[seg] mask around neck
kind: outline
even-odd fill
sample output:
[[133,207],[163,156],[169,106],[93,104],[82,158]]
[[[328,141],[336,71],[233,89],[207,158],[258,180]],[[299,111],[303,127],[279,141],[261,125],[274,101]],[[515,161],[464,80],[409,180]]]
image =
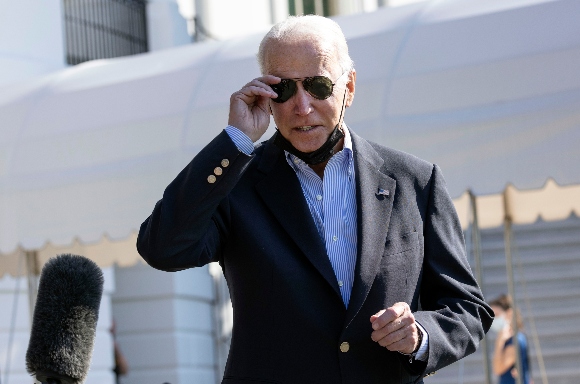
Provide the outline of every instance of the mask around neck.
[[337,124],[325,143],[315,151],[306,153],[298,150],[285,138],[282,135],[278,130],[276,133],[273,143],[281,149],[287,151],[300,159],[309,165],[316,165],[324,162],[330,159],[334,154],[334,148],[340,140],[344,137],[344,133],[338,128],[340,124]]

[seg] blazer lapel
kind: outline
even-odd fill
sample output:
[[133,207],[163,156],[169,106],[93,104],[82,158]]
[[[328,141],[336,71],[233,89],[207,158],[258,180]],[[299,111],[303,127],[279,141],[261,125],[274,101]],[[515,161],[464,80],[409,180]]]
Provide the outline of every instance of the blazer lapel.
[[265,177],[256,184],[257,191],[266,205],[294,241],[314,266],[333,288],[339,297],[341,297],[337,280],[326,252],[326,249],[313,220],[298,179],[295,173],[287,163],[282,150],[273,145],[270,139],[264,150],[264,154],[257,169],[265,173]]
[[358,229],[357,260],[353,285],[350,301],[348,306],[345,325],[348,326],[360,309],[366,298],[378,271],[383,254],[395,195],[396,181],[380,171],[384,161],[376,152],[369,143],[350,131],[352,136],[356,170],[357,186],[357,213]]

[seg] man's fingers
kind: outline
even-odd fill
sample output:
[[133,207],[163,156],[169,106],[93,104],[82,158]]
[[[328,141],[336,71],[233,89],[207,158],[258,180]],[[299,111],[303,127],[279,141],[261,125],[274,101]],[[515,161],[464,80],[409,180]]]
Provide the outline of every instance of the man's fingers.
[[375,330],[371,334],[371,339],[374,341],[378,341],[389,335],[394,333],[407,327],[413,323],[407,318],[398,318],[394,321],[392,321],[384,326]]
[[411,314],[408,304],[403,302],[399,302],[401,303],[396,303],[392,306],[386,309],[380,311],[376,314],[371,317],[372,329],[377,330],[384,327],[391,322],[407,313]]
[[280,83],[281,79],[277,77],[269,75],[265,76],[254,79],[245,85],[242,89],[249,87],[259,87],[271,91],[271,89],[270,85]]
[[377,341],[380,345],[387,348],[392,345],[401,341],[402,340],[406,338],[406,332],[405,327],[402,327],[386,335],[378,340]]
[[389,334],[378,340],[377,339],[378,344],[392,351],[399,351],[405,353],[410,353],[415,350],[415,346],[418,340],[418,330],[414,333],[414,327],[410,325],[401,328]]
[[415,324],[415,320],[408,304],[401,302],[378,312],[370,318],[373,330],[371,334],[371,339],[380,345],[392,351],[399,351],[405,353],[410,353],[415,349],[415,345],[418,339],[418,330]]
[[245,85],[238,91],[232,94],[231,101],[233,102],[237,99],[241,100],[248,105],[253,105],[256,101],[257,97],[274,98],[278,96],[269,85],[279,83],[281,79],[275,76],[267,75],[254,79]]
[[281,79],[275,76],[267,75],[252,80],[239,90],[231,95],[228,121],[228,125],[236,127],[246,134],[253,142],[257,141],[264,133],[267,129],[270,122],[270,111],[268,107],[269,100],[278,96],[269,85],[278,83]]
[[390,334],[382,339],[378,341],[379,345],[380,345],[392,351],[400,351],[406,353],[410,353],[414,348],[415,341],[413,337],[413,332],[409,328],[411,327],[406,327]]
[[241,99],[244,103],[248,105],[256,103],[256,98],[260,96],[269,98],[273,98],[278,97],[276,93],[269,89],[264,88],[256,86],[248,86],[243,88],[239,91],[233,94],[232,97]]
[[404,302],[397,302],[399,303],[395,303],[392,307],[389,308],[396,312],[398,316],[398,317],[403,316],[406,312],[411,313],[410,308],[408,304]]
[[378,318],[385,312],[385,309],[382,310],[371,316],[370,321],[372,323]]

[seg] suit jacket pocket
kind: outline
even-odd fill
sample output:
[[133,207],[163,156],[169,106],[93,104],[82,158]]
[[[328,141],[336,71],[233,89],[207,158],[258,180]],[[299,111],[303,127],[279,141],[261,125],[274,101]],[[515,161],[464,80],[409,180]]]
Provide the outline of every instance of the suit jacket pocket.
[[418,268],[414,265],[419,261],[419,234],[416,232],[410,232],[397,237],[386,243],[385,251],[380,266],[380,271],[375,282],[377,288],[385,293],[384,305],[390,306],[397,302],[406,302],[410,303],[416,290],[415,285],[417,281],[414,269]]
[[419,238],[418,232],[409,232],[395,239],[391,239],[386,241],[385,247],[385,251],[384,256],[388,256],[407,251],[408,250],[413,249],[419,246]]

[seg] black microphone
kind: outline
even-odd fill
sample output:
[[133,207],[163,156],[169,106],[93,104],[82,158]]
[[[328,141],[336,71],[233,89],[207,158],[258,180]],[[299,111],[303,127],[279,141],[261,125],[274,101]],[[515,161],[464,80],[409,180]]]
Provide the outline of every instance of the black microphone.
[[95,337],[99,308],[103,290],[104,279],[101,269],[90,259],[77,255],[63,254],[50,259],[45,265],[41,273],[30,338],[26,358],[27,371],[43,384],[81,384],[85,379],[89,369]]

